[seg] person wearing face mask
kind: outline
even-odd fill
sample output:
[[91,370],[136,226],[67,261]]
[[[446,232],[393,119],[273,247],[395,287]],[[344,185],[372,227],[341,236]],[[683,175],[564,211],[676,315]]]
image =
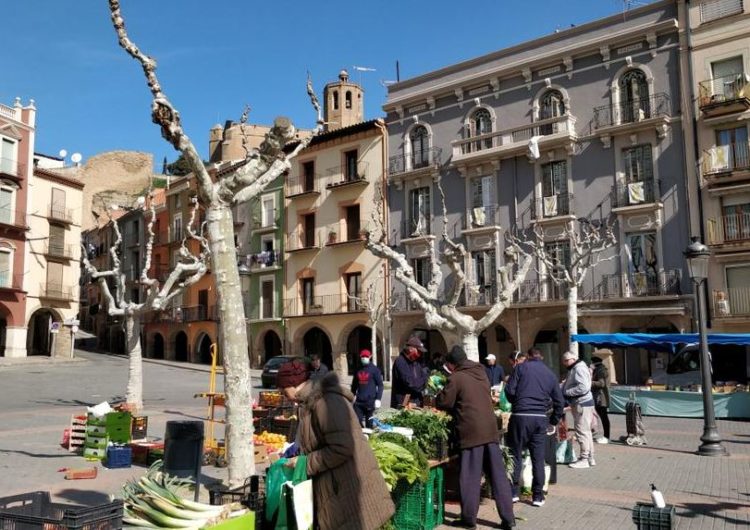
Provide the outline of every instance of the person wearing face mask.
[[[395,509],[383,477],[371,448],[362,432],[352,407],[354,397],[349,390],[341,386],[337,374],[331,371],[321,379],[314,382],[309,380],[310,371],[304,362],[295,360],[281,365],[277,378],[277,386],[287,398],[299,403],[297,441],[303,454],[307,457],[307,475],[313,480],[313,492],[315,527],[321,530],[335,530],[346,528],[365,530],[377,530],[390,520]],[[289,460],[287,465],[293,468],[296,463],[296,457]]]
[[351,390],[355,397],[353,407],[359,421],[363,427],[369,427],[371,419],[375,410],[380,408],[384,385],[382,375],[379,369],[371,363],[372,354],[369,350],[363,349],[360,353],[360,358],[362,366],[356,373],[352,379]]
[[422,393],[425,387],[428,375],[426,370],[419,361],[420,357],[427,351],[422,342],[417,336],[412,336],[407,342],[399,357],[394,361],[392,371],[392,382],[391,407],[395,409],[402,408],[407,404],[422,405]]

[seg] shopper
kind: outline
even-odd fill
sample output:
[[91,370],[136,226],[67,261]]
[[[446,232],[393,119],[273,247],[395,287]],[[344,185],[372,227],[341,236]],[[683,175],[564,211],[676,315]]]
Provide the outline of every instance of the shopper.
[[486,364],[485,369],[491,388],[499,385],[504,381],[505,377],[504,371],[502,367],[496,364],[496,356],[493,354],[488,354],[486,357]]
[[499,434],[493,410],[489,385],[484,367],[478,363],[469,360],[462,347],[456,345],[447,356],[446,364],[451,373],[445,387],[436,397],[437,407],[450,412],[454,418],[456,432],[460,449],[460,465],[459,484],[461,499],[461,518],[452,525],[467,528],[476,528],[480,497],[480,490],[482,471],[486,474],[491,484],[496,506],[501,519],[501,529],[508,529],[515,526],[513,511],[511,487],[505,469],[504,461],[499,444]]
[[407,404],[422,405],[422,394],[427,381],[427,370],[419,361],[421,357],[427,350],[420,339],[413,335],[407,342],[400,355],[394,362],[392,370],[392,385],[391,408],[402,408]]
[[563,395],[570,406],[574,422],[574,428],[577,440],[580,446],[580,455],[577,461],[568,465],[572,468],[583,469],[595,466],[593,439],[591,428],[592,415],[594,410],[594,402],[591,390],[591,375],[589,369],[583,361],[579,359],[577,354],[569,351],[563,354],[562,360],[563,364],[568,371],[567,376],[563,384]]
[[[323,530],[338,530],[342,528],[357,530],[376,530],[389,521],[394,512],[394,506],[371,449],[362,432],[352,407],[353,397],[348,390],[340,386],[338,377],[333,371],[314,383],[308,380],[308,371],[302,362],[294,360],[281,366],[278,373],[277,384],[287,397],[300,403],[299,414],[298,441],[303,454],[307,456],[307,475],[312,478],[316,528]],[[296,460],[291,458],[289,465],[294,467]]]
[[595,443],[605,444],[609,443],[610,435],[610,421],[608,415],[608,408],[610,400],[609,377],[609,372],[601,357],[593,356],[592,361],[593,372],[592,377],[592,393],[595,405],[595,411],[599,418],[602,429],[602,436],[595,439]]
[[[513,406],[506,439],[514,459],[513,486],[513,502],[519,502],[520,481],[522,462],[521,456],[524,449],[528,448],[532,465],[532,504],[540,508],[545,502],[543,488],[545,480],[545,452],[547,432],[551,426],[557,425],[564,414],[564,401],[556,375],[544,364],[542,353],[536,349],[531,349],[527,360],[514,368],[505,390],[506,397]],[[547,411],[551,409],[552,412],[548,419]]]
[[360,358],[362,366],[356,373],[352,379],[351,390],[355,397],[353,408],[362,427],[370,427],[370,422],[375,410],[380,408],[383,391],[383,378],[379,369],[370,363],[372,355],[369,350],[363,349],[360,353]]
[[321,358],[319,354],[313,354],[311,357],[311,364],[312,368],[310,378],[313,381],[319,380],[323,378],[329,371],[327,366],[321,362]]

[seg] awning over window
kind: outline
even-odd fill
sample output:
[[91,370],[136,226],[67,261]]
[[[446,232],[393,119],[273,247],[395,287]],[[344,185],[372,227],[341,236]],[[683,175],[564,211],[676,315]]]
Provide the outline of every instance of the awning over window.
[[[665,351],[676,351],[681,346],[700,343],[698,333],[688,334],[660,334],[638,333],[616,333],[612,334],[574,334],[571,339],[582,344],[590,344],[598,347],[617,348],[631,347]],[[708,345],[735,345],[750,346],[750,333],[734,333],[732,334],[708,334]]]

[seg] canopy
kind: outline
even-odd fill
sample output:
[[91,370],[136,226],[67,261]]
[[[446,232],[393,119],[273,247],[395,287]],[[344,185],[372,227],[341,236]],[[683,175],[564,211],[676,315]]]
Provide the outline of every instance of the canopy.
[[[615,333],[613,334],[574,334],[571,338],[576,342],[583,344],[590,344],[600,347],[616,348],[629,347],[666,351],[675,351],[679,345],[696,344],[700,343],[698,333],[686,334],[660,334],[638,333]],[[750,333],[733,333],[731,334],[708,334],[708,345],[735,345],[750,346]]]

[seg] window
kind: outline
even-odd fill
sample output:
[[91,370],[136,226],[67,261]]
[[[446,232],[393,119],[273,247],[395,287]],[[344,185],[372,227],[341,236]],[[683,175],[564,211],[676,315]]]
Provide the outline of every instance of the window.
[[181,207],[181,195],[182,194],[178,193],[174,196],[174,206],[176,209]]
[[47,265],[47,296],[61,297],[63,289],[62,282],[63,284],[63,266],[61,263],[53,262],[49,262]]
[[553,217],[559,215],[565,215],[570,213],[570,208],[568,190],[567,161],[562,160],[549,163],[542,165],[542,215],[545,217]]
[[0,248],[0,287],[11,287],[11,270],[12,251],[7,248]]
[[[557,90],[549,90],[541,97],[540,106],[539,119],[544,120],[561,117],[566,113],[565,103],[561,92]],[[557,131],[556,124],[552,123],[540,126],[539,131],[539,135],[550,135]]]
[[703,0],[700,5],[701,22],[703,23],[743,12],[743,0]]
[[360,238],[360,207],[359,204],[345,207],[347,234],[347,241],[352,241]]
[[53,218],[60,219],[65,219],[66,217],[65,207],[66,201],[65,191],[61,189],[56,188],[52,188],[51,197],[51,213]]
[[337,90],[333,90],[332,93],[333,106],[333,110],[338,110],[339,108],[339,94]]
[[303,191],[308,192],[314,191],[315,181],[315,165],[314,161],[303,162],[303,176],[304,174]]
[[750,265],[742,265],[740,266],[727,266],[725,270],[726,277],[727,293],[729,300],[729,313],[735,315],[750,314],[750,275]]
[[361,291],[361,273],[353,273],[345,275],[347,298],[347,311],[358,311],[364,309],[364,305],[361,299],[362,294]]
[[486,250],[484,251],[480,251],[472,252],[473,269],[475,285],[482,287],[485,286],[491,286],[496,284],[496,268],[495,250]]
[[274,304],[274,282],[272,279],[264,280],[261,283],[261,319],[267,319],[274,318],[274,312],[273,308]]
[[183,239],[182,228],[182,219],[181,215],[178,215],[173,218],[173,224],[172,241],[179,241]]
[[421,187],[410,190],[409,211],[409,217],[408,236],[430,234],[430,187]]
[[351,109],[352,107],[352,95],[351,91],[347,91],[345,94],[345,105],[346,109]]
[[646,233],[627,234],[628,250],[628,264],[630,275],[630,286],[633,293],[640,296],[658,292],[658,263],[656,243],[657,239],[656,232],[644,232]]
[[625,168],[625,179],[626,183],[650,181],[653,177],[652,149],[650,144],[646,144],[624,149],[623,152],[623,161]]
[[471,188],[471,208],[470,212],[471,222],[473,226],[482,226],[494,224],[493,218],[496,205],[495,184],[495,180],[494,176],[483,176],[472,179],[470,184]]
[[732,170],[750,167],[750,162],[748,138],[748,131],[745,125],[740,127],[727,129],[721,129],[716,131],[716,138],[715,159],[716,165],[723,165],[725,169],[730,169]]
[[275,216],[274,199],[273,195],[267,195],[262,198],[261,209],[262,209],[261,216],[262,216],[261,225],[263,227],[270,227],[274,226],[275,222]]
[[547,271],[549,279],[547,283],[548,294],[548,298],[558,300],[567,297],[567,288],[564,283],[557,283],[564,280],[565,271],[569,269],[571,263],[570,244],[566,241],[558,241],[545,244],[545,251],[553,263],[553,267]]
[[345,177],[347,181],[352,181],[359,180],[360,176],[358,172],[357,162],[358,156],[358,150],[352,150],[344,153],[345,163]]
[[639,69],[633,69],[624,73],[619,80],[620,98],[620,115],[621,121],[626,123],[630,122],[639,121],[650,117],[650,104],[648,82],[645,73]]
[[727,205],[723,206],[723,214],[722,218],[723,222],[724,238],[727,241],[750,240],[750,203],[743,204]]
[[431,275],[430,272],[430,264],[428,258],[416,258],[412,260],[411,265],[413,269],[415,277],[415,281],[421,286],[426,287],[430,280]]
[[12,175],[17,175],[16,154],[16,142],[6,138],[2,138],[0,145],[0,172]]
[[302,216],[302,222],[303,232],[301,240],[302,240],[303,248],[310,248],[315,246],[315,214],[311,213]]
[[6,186],[0,186],[0,223],[13,224],[14,219],[13,214],[14,189]]
[[56,256],[60,256],[64,255],[65,228],[61,226],[50,224],[49,227],[48,252],[51,255]]
[[[490,112],[486,109],[480,108],[473,113],[468,124],[468,133],[469,137],[473,137],[488,134],[492,132],[492,120]],[[492,147],[492,138],[485,138],[485,139],[474,142],[470,145],[471,150],[477,151]]]
[[413,128],[410,134],[411,160],[412,169],[417,169],[425,167],[429,165],[429,144],[428,146],[429,138],[427,128],[421,125]]
[[307,313],[315,304],[314,291],[314,278],[305,278],[301,280],[301,287],[303,303],[303,312]]

